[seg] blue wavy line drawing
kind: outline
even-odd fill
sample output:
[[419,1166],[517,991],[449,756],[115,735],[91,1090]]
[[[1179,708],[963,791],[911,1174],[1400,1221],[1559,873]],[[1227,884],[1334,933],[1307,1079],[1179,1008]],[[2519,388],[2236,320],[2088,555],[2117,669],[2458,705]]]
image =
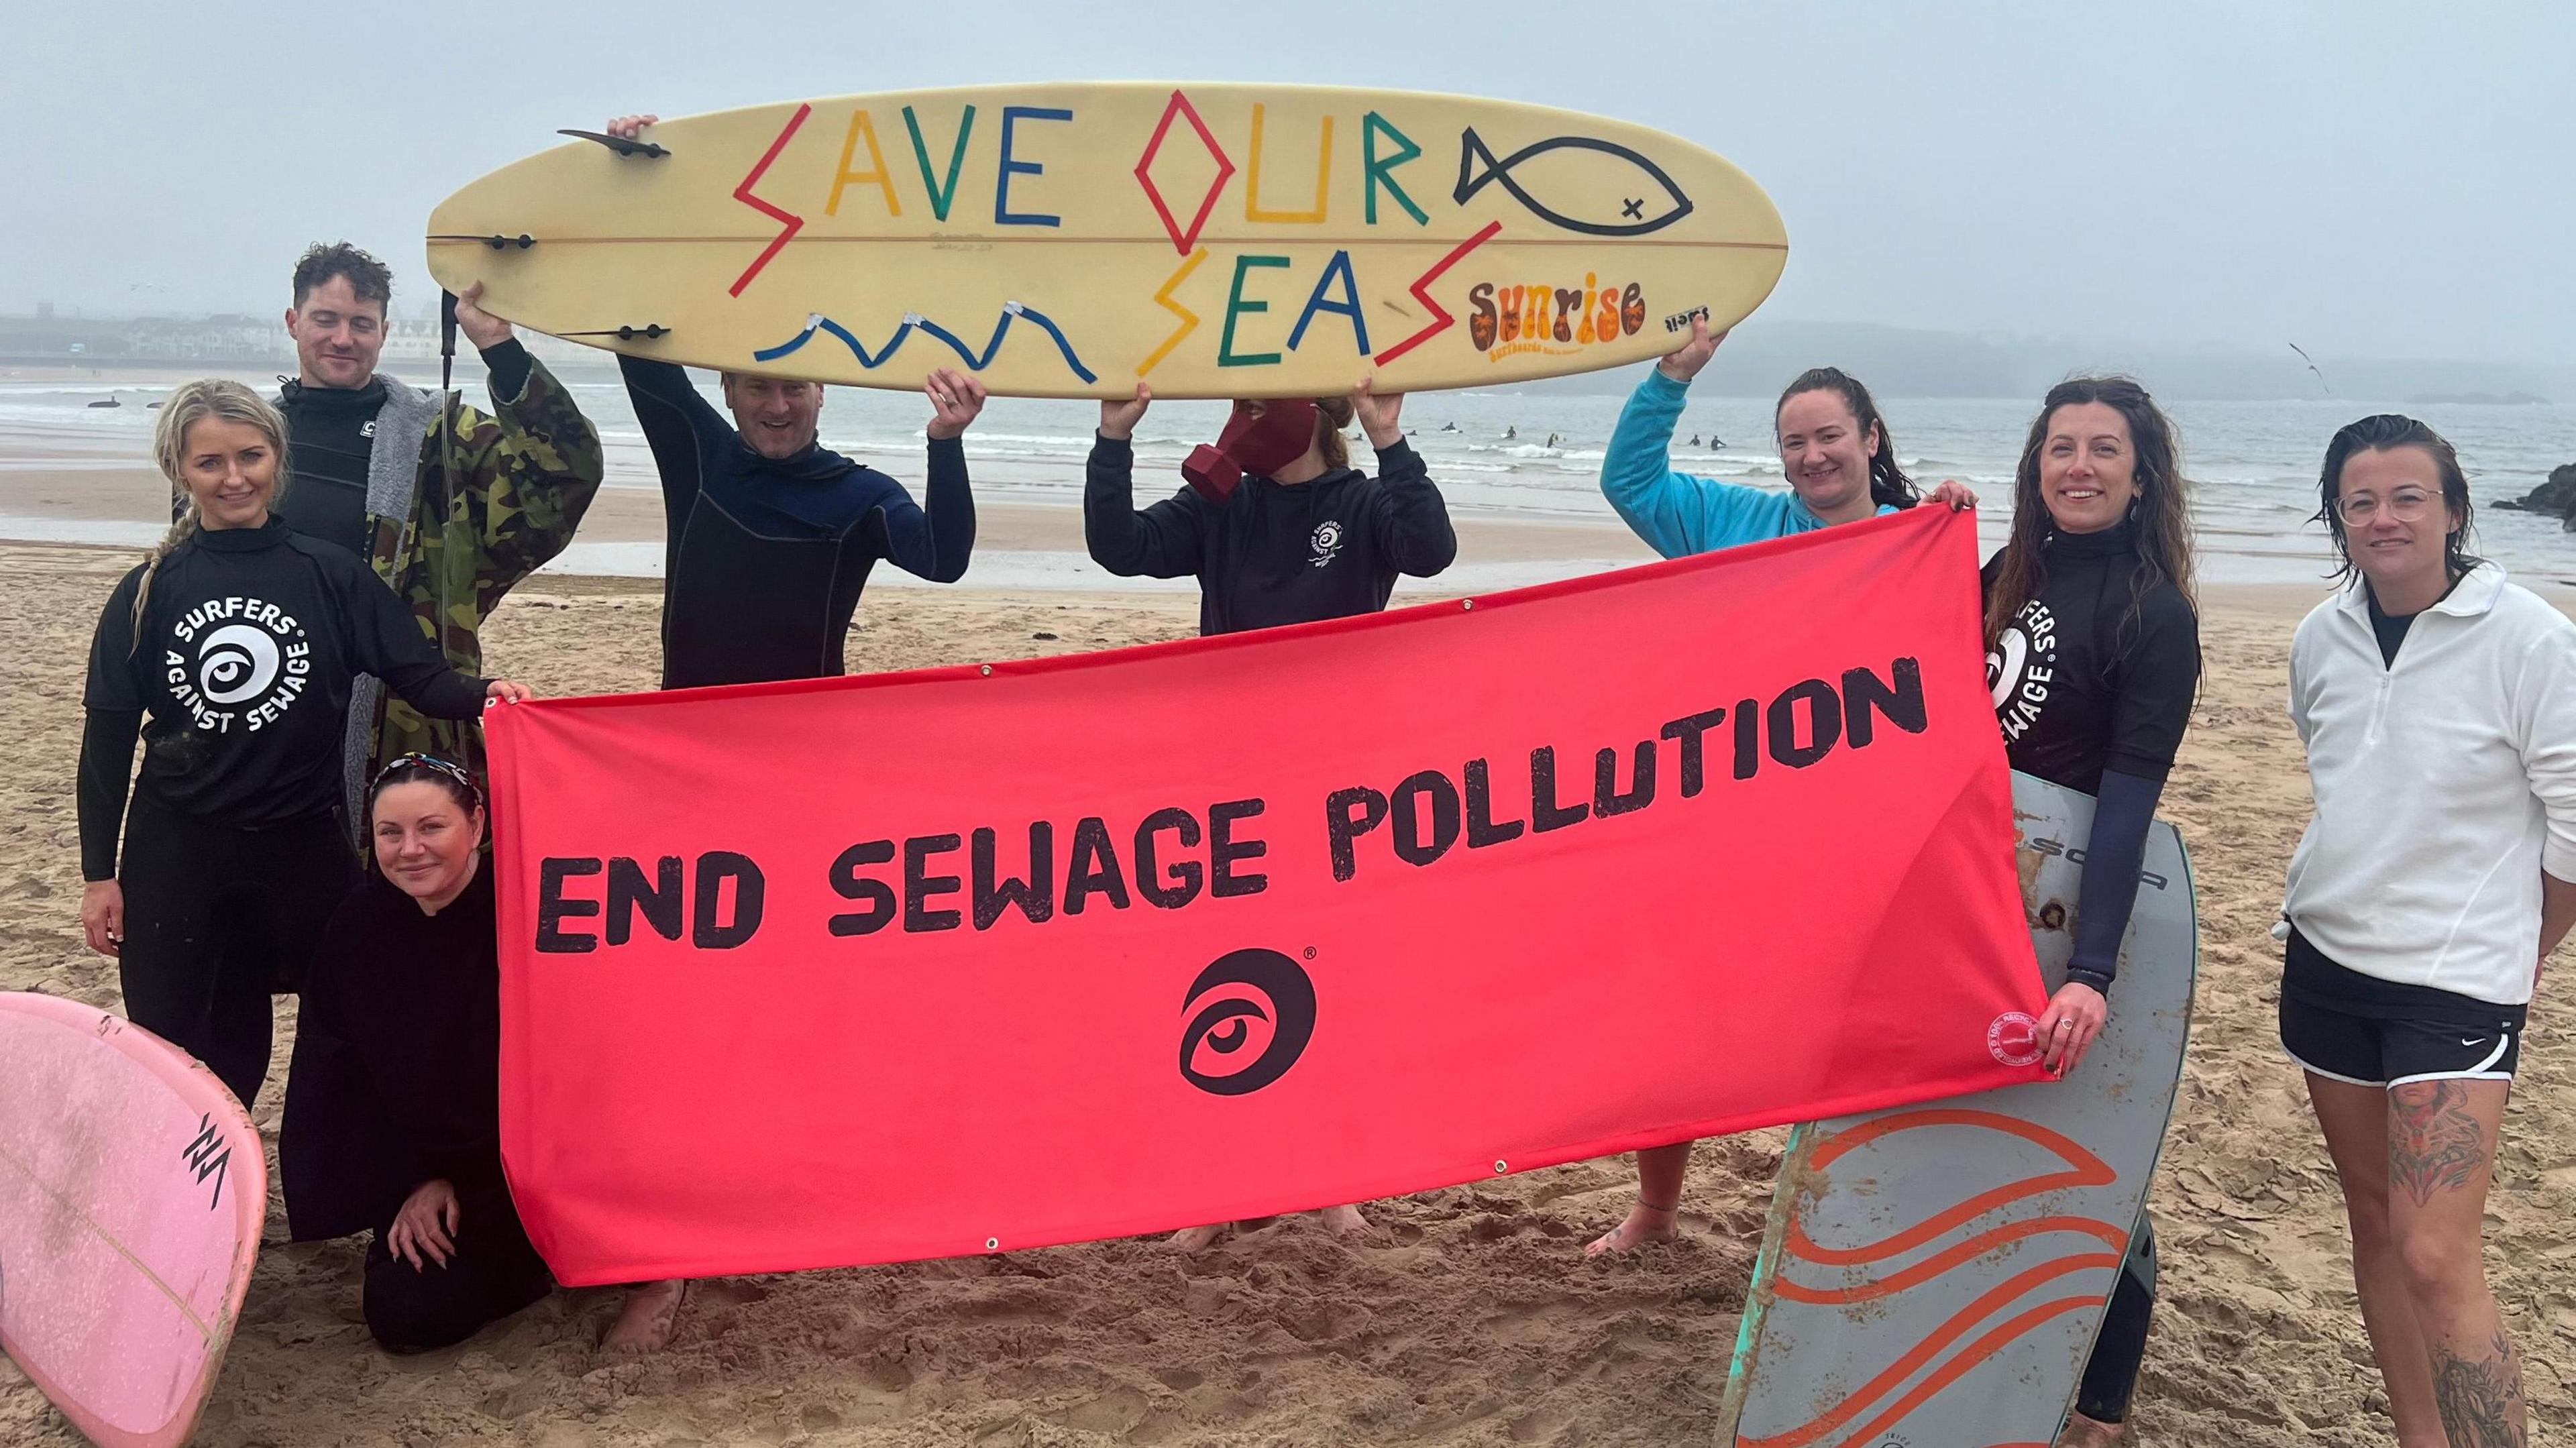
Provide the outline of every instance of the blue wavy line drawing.
[[981,370],[990,365],[1009,333],[1013,319],[1024,317],[1047,332],[1073,373],[1086,383],[1097,381],[1096,374],[1082,362],[1063,330],[1045,314],[1015,301],[1005,302],[992,334],[980,354],[941,325],[917,313],[907,313],[885,345],[873,353],[853,333],[833,319],[812,313],[804,330],[782,344],[753,351],[755,360],[769,363],[797,352],[818,332],[826,332],[845,344],[864,367],[873,370],[892,358],[916,329],[928,334],[954,350],[970,369]]

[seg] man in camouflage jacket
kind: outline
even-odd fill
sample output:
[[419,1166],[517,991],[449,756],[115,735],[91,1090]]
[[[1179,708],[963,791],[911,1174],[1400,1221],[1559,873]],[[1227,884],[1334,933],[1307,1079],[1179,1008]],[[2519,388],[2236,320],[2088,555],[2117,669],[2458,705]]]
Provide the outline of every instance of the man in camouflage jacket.
[[[288,421],[290,478],[278,510],[295,529],[350,546],[410,605],[424,630],[463,673],[483,674],[479,629],[509,589],[565,547],[603,480],[604,461],[598,436],[563,385],[516,340],[508,323],[481,310],[479,284],[458,299],[457,323],[491,369],[492,414],[377,373],[391,275],[378,260],[349,245],[313,247],[298,264],[287,326],[297,346],[300,372],[278,399]],[[415,750],[455,759],[481,776],[485,764],[479,725],[427,719],[364,678],[352,701],[344,759],[353,828],[362,786],[384,760]]]

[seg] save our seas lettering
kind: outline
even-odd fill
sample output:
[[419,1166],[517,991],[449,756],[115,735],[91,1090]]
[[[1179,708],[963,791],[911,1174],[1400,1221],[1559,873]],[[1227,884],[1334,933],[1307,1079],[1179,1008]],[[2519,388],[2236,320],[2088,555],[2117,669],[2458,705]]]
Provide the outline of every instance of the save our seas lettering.
[[[1303,138],[1285,144],[1272,135],[1267,105],[1257,102],[1221,136],[1183,90],[1175,90],[1129,172],[1180,259],[1152,295],[1137,297],[1175,318],[1173,330],[1134,368],[1145,377],[1198,329],[1203,319],[1179,294],[1211,254],[1199,237],[1233,190],[1247,224],[1280,227],[1283,242],[1332,220],[1335,164],[1359,168],[1362,225],[1402,233],[1432,226],[1430,206],[1461,205],[1497,180],[1528,214],[1513,221],[1514,230],[1624,236],[1670,224],[1691,210],[1662,169],[1626,148],[1586,138],[1554,138],[1521,153],[1583,145],[1603,152],[1603,165],[1638,172],[1619,189],[1640,191],[1616,220],[1564,215],[1511,180],[1470,128],[1459,137],[1459,184],[1444,195],[1432,169],[1398,174],[1427,157],[1425,147],[1381,111],[1366,111],[1354,129],[1330,113],[1316,118],[1312,194],[1304,192]],[[974,174],[990,174],[990,218],[994,228],[1062,228],[1068,198],[1049,194],[1047,160],[1083,143],[1072,107],[1005,106],[979,130],[979,108],[965,101],[952,116],[927,118],[909,103],[882,130],[869,106],[853,108],[826,191],[804,203],[835,219],[870,197],[892,222],[923,206],[940,227],[959,214],[981,226],[983,197],[961,214],[961,185],[979,134],[992,136],[990,164],[978,160]],[[1223,367],[1276,366],[1314,337],[1347,338],[1354,352],[1384,366],[1456,324],[1427,290],[1464,257],[1505,229],[1495,220],[1400,287],[1428,308],[1432,321],[1406,337],[1372,339],[1362,298],[1370,296],[1351,248],[1334,248],[1308,278],[1293,256],[1257,249],[1236,251],[1210,276],[1226,278],[1217,364]],[[1562,302],[1571,289],[1479,286],[1471,338],[1479,351],[1521,341],[1529,348],[1610,340],[1639,331],[1647,314],[1641,289],[1631,283],[1595,315],[1594,284],[1587,279],[1581,304]],[[764,176],[813,111],[801,106],[733,191],[734,199],[780,223],[781,230],[731,287],[738,296],[806,225],[806,216],[761,193]],[[1646,194],[1662,196],[1657,215],[1639,221]],[[1278,178],[1284,162],[1296,181]]]
[[[1491,759],[1420,770],[1384,788],[1362,782],[1330,792],[1319,809],[1333,881],[1350,882],[1366,867],[1429,868],[1460,850],[1478,851],[1702,795],[1717,774],[1744,781],[1772,768],[1807,770],[1839,750],[1873,747],[1883,720],[1902,734],[1923,734],[1929,722],[1919,662],[1900,656],[1882,674],[1865,666],[1797,682],[1766,701],[1750,698],[1672,719],[1629,747],[1603,746],[1583,765],[1561,765],[1554,744],[1529,751],[1525,778],[1498,794]],[[995,928],[1014,915],[1032,926],[1102,908],[1183,909],[1200,900],[1260,894],[1271,882],[1259,869],[1269,845],[1247,833],[1269,803],[1250,797],[1195,810],[1178,805],[1151,811],[1131,826],[1088,815],[1063,831],[1052,821],[1029,822],[1007,851],[998,827],[859,841],[842,850],[824,870],[833,895],[852,906],[822,922],[833,938],[865,938],[897,925],[904,934]],[[733,949],[750,941],[765,922],[767,891],[763,867],[737,851],[709,850],[695,857],[551,856],[541,859],[534,948],[540,953],[584,953],[627,945],[645,932],[703,950]]]

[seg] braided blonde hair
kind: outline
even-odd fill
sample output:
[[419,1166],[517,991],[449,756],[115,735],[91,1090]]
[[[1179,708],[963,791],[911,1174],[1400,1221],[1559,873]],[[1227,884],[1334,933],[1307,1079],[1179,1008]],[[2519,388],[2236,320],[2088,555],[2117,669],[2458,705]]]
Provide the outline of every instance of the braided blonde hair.
[[247,386],[227,379],[207,378],[181,384],[165,402],[155,432],[155,460],[171,487],[174,500],[188,501],[166,534],[147,555],[132,614],[133,646],[138,646],[153,581],[162,562],[201,527],[200,513],[184,484],[182,472],[189,430],[199,421],[214,419],[250,425],[263,433],[276,458],[278,486],[282,490],[287,471],[285,424],[277,409]]

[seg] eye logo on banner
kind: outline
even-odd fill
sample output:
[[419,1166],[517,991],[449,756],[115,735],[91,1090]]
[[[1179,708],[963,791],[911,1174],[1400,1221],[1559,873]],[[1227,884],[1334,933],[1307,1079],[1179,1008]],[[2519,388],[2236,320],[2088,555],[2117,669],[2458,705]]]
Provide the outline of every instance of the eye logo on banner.
[[1232,1096],[1250,1094],[1279,1080],[1298,1061],[1312,1036],[1317,1010],[1314,986],[1303,968],[1284,954],[1260,947],[1230,951],[1202,971],[1185,994],[1184,1011],[1188,1018],[1178,1053],[1181,1073],[1193,1086],[1212,1094]]

